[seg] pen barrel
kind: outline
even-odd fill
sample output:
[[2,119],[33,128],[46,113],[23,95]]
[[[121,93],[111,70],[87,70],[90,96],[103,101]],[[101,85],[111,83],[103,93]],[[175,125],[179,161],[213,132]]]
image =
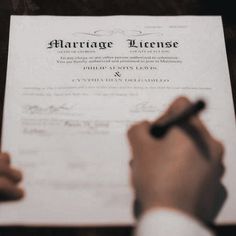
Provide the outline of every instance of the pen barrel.
[[169,120],[167,120],[167,122],[161,125],[153,125],[150,130],[150,133],[153,137],[158,138],[163,138],[171,127],[180,125],[186,122],[192,117],[195,115],[196,115],[202,110],[205,108],[205,102],[201,100],[199,100],[194,104],[175,117]]
[[151,135],[156,138],[163,138],[166,134],[169,128],[169,126],[156,125],[152,127],[151,126],[150,133]]

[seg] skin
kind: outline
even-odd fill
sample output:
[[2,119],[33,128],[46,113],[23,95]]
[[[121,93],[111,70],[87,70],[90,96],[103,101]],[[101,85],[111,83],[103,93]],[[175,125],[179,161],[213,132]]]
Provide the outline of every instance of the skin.
[[[188,126],[193,126],[200,136],[209,150],[208,156],[205,155],[196,144],[194,134],[185,131],[185,127],[173,127],[163,139],[156,139],[151,136],[149,131],[153,123],[145,121],[132,126],[128,132],[128,136],[130,143],[133,157],[131,163],[131,176],[132,182],[138,201],[141,206],[142,214],[155,208],[169,208],[181,211],[208,223],[213,221],[218,213],[226,197],[226,191],[221,182],[224,171],[223,160],[224,148],[222,144],[212,136],[198,117],[193,117],[188,122]],[[154,122],[158,124],[164,122],[190,106],[191,102],[187,98],[181,97],[175,101],[161,118]]]
[[[211,135],[198,117],[194,117],[188,121],[188,126],[193,126],[204,142],[209,149],[208,156],[201,151],[199,145],[196,145],[194,133],[187,132],[184,126],[172,128],[163,139],[158,140],[150,136],[150,127],[155,123],[159,124],[173,117],[192,104],[188,99],[181,97],[173,103],[162,117],[153,123],[145,121],[135,125],[129,129],[128,136],[131,146],[133,157],[131,164],[131,177],[137,199],[141,206],[141,214],[155,208],[169,208],[178,210],[184,212],[205,222],[212,222],[215,218],[221,207],[226,197],[226,191],[221,182],[224,171],[223,160],[224,149],[222,144],[213,137]],[[22,198],[24,194],[22,189],[18,186],[22,178],[21,172],[11,167],[9,154],[4,153],[0,153],[0,201],[15,200]]]
[[11,167],[10,158],[8,154],[6,153],[0,153],[0,201],[4,201],[17,200],[22,198],[24,194],[23,190],[22,189],[18,187],[18,185],[22,179],[22,175],[20,171]]

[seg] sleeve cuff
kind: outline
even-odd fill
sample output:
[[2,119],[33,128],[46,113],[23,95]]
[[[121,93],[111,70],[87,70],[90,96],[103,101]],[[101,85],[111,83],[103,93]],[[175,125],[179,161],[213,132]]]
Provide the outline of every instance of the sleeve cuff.
[[149,211],[141,218],[137,226],[135,236],[174,236],[172,235],[179,236],[213,236],[214,234],[208,229],[204,225],[193,218],[182,212],[174,209],[157,208]]

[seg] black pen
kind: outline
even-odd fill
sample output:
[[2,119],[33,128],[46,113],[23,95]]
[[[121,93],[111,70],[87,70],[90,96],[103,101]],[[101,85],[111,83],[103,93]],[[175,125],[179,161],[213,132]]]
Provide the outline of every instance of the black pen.
[[172,127],[180,125],[184,123],[188,120],[195,115],[196,115],[205,108],[205,102],[201,100],[198,101],[189,107],[181,113],[175,117],[169,120],[163,124],[157,125],[152,126],[150,132],[153,137],[158,138],[163,138]]

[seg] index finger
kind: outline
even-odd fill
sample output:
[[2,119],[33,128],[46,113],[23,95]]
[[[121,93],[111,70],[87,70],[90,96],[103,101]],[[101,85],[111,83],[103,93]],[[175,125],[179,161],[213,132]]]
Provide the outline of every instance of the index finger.
[[[215,150],[215,141],[214,139],[206,127],[197,115],[195,115],[185,122],[182,123],[178,125],[179,129],[180,127],[184,133],[189,136],[189,138],[193,140],[199,151],[208,159],[212,159],[215,155],[214,156]],[[181,98],[176,99],[171,105],[168,110],[169,116],[174,117],[178,116],[181,112],[185,111],[187,108],[191,107],[192,103],[188,99],[184,97],[179,97]]]
[[149,130],[150,132],[151,123],[147,121],[143,121],[143,122],[138,123],[130,127],[130,129],[128,131],[128,138],[132,146],[135,145],[139,145],[144,142],[144,143],[151,140]]

